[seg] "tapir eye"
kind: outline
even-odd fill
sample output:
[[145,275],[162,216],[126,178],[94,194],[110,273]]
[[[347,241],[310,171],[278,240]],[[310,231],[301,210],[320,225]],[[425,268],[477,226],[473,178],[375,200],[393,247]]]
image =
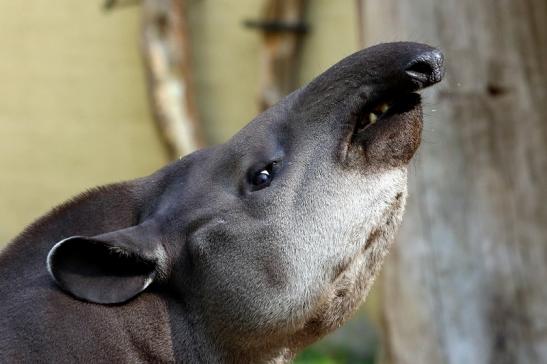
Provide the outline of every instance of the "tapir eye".
[[277,170],[278,162],[272,162],[266,166],[254,172],[250,177],[250,182],[253,187],[253,190],[259,190],[268,187],[271,183],[274,177],[275,171]]
[[267,169],[265,169],[255,174],[254,178],[252,182],[254,186],[261,187],[265,187],[269,185],[271,183],[272,177],[270,173]]

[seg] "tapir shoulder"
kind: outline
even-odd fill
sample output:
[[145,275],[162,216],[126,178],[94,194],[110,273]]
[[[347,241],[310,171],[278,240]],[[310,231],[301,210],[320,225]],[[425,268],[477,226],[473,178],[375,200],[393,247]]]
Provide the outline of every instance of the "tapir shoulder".
[[167,304],[163,298],[153,293],[147,293],[126,304],[117,306],[105,306],[79,301],[59,289],[48,274],[46,262],[47,254],[53,245],[60,240],[76,234],[86,234],[93,235],[133,224],[139,219],[139,194],[140,182],[133,181],[115,184],[90,190],[55,208],[32,224],[9,244],[0,254],[0,346],[0,362],[86,362],[90,361],[109,362],[172,362],[174,357],[172,346]]
[[159,296],[152,293],[146,293],[125,305],[107,306],[79,301],[61,291],[44,276],[31,281],[19,282],[0,299],[0,362],[156,362],[175,362],[167,303]]

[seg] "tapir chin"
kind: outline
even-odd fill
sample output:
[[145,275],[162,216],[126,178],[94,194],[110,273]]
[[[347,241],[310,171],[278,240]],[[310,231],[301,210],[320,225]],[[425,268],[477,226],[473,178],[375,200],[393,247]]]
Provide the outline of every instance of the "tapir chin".
[[378,271],[403,214],[406,196],[407,167],[420,143],[422,116],[420,97],[416,92],[441,80],[444,72],[442,52],[419,43],[398,42],[376,45],[349,56],[251,121],[225,144],[200,150],[170,164],[147,177],[95,188],[53,209],[14,239],[0,254],[0,362],[99,363],[105,362],[262,363],[289,363],[299,350],[342,325],[361,304]]

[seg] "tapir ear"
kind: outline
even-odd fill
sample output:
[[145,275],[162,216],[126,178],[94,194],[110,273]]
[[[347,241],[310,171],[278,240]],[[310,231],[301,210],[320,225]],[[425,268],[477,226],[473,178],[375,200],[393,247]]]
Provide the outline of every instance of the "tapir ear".
[[149,234],[143,232],[143,227],[134,227],[92,237],[74,236],[58,242],[50,251],[47,258],[48,271],[59,286],[76,297],[91,302],[103,304],[110,304],[121,303],[133,298],[148,287],[164,270],[165,256],[164,248],[159,241],[153,242]]

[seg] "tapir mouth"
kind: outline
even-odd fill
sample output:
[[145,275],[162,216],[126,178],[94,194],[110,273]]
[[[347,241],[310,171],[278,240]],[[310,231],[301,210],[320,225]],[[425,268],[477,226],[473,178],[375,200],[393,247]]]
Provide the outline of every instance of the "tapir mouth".
[[417,92],[441,81],[444,74],[443,57],[440,52],[432,47],[425,50],[419,49],[416,54],[403,64],[395,76],[387,77],[384,84],[380,79],[375,81],[375,85],[364,99],[363,105],[358,108],[357,112],[350,116],[341,144],[341,156],[346,165],[353,165],[374,164],[378,166],[393,167],[407,164],[416,151],[421,141],[422,119],[421,97]]
[[414,92],[409,92],[384,97],[380,97],[365,104],[360,111],[351,117],[348,129],[343,137],[341,145],[341,160],[348,165],[376,164],[387,166],[396,166],[407,163],[412,157],[420,144],[422,124],[421,96]]
[[382,99],[366,105],[366,106],[354,119],[352,125],[353,125],[352,138],[357,138],[364,133],[370,128],[377,123],[384,123],[392,117],[403,112],[420,106],[420,95],[416,93],[409,93],[389,99],[389,98]]

